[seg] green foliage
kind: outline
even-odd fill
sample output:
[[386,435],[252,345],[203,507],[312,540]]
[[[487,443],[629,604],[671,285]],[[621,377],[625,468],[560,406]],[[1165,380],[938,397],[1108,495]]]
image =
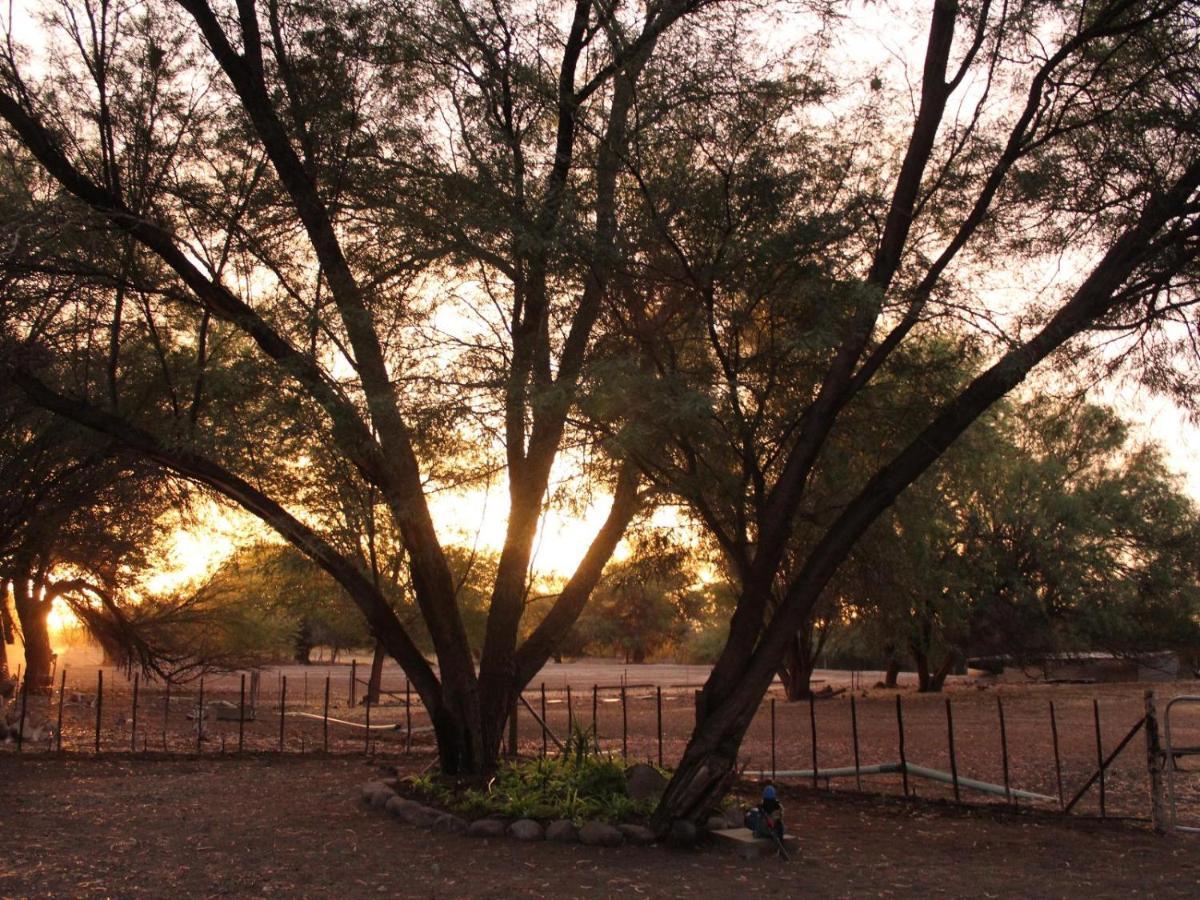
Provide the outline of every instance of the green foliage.
[[610,564],[587,609],[576,626],[575,645],[596,652],[616,651],[623,654],[627,662],[641,663],[663,647],[682,644],[699,612],[699,598],[690,586],[694,576],[689,565],[687,549],[662,532],[643,532],[635,537],[629,557]]
[[457,793],[437,778],[429,775],[408,778],[413,789],[465,815],[476,816],[498,814],[515,818],[552,819],[569,819],[579,824],[585,821],[617,822],[650,814],[657,799],[636,802],[627,793],[625,768],[621,761],[599,750],[594,731],[574,725],[560,755],[502,763],[494,778],[483,788],[470,788]]

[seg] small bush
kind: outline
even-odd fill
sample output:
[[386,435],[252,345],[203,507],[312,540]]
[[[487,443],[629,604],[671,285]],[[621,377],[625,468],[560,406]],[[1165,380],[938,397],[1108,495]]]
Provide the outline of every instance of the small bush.
[[486,787],[455,791],[432,776],[420,776],[407,779],[414,790],[440,802],[462,815],[476,817],[497,814],[515,818],[570,819],[577,824],[587,821],[619,822],[631,818],[649,815],[655,804],[654,799],[638,802],[628,796],[625,769],[621,761],[599,751],[594,732],[575,726],[561,754],[516,762],[504,762]]

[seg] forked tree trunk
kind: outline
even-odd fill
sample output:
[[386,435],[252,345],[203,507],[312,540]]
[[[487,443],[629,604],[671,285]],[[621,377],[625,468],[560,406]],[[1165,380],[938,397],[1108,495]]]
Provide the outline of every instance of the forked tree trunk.
[[813,651],[811,634],[806,635],[802,629],[789,644],[779,674],[788,702],[807,700],[812,695],[811,680],[816,662],[816,655]]

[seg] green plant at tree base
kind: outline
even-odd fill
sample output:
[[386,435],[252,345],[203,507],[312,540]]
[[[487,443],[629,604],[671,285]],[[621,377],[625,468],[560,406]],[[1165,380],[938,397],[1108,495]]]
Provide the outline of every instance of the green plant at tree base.
[[617,822],[651,814],[658,797],[637,801],[628,795],[625,767],[622,761],[600,751],[594,729],[574,725],[559,755],[503,763],[485,788],[471,788],[458,792],[433,775],[412,776],[407,780],[414,790],[464,815],[479,816],[498,814],[515,818],[552,819],[569,819],[579,824],[585,821]]

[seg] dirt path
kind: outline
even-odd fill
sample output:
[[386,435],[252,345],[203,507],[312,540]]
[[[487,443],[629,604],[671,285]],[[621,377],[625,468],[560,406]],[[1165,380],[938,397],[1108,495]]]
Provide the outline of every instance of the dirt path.
[[801,837],[801,852],[791,865],[772,860],[749,862],[710,850],[679,852],[655,848],[610,850],[431,835],[358,805],[356,787],[379,769],[361,760],[290,757],[196,760],[0,758],[0,800],[8,837],[0,863],[0,897],[302,896],[307,897],[724,897],[973,896],[1069,897],[1195,896],[1200,889],[1200,839],[1156,837],[1143,830],[1111,824],[1073,824],[986,812],[965,813],[937,806],[795,792],[785,798],[792,827]]

